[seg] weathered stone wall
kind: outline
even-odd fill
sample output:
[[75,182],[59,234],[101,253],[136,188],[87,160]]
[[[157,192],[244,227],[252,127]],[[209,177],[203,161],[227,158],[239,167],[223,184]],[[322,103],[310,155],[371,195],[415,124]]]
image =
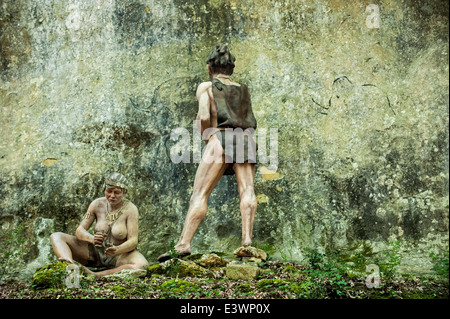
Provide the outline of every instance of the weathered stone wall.
[[[22,266],[31,271],[53,258],[48,237],[54,231],[73,233],[90,201],[102,195],[102,179],[110,171],[120,171],[134,184],[129,197],[140,209],[140,250],[150,261],[168,248],[171,241],[178,239],[187,209],[197,163],[171,163],[169,153],[174,143],[169,135],[176,126],[191,130],[197,109],[195,91],[198,84],[208,79],[205,64],[206,56],[217,43],[227,42],[237,58],[234,78],[249,85],[259,128],[278,128],[278,173],[270,176],[259,174],[265,165],[258,164],[255,187],[259,202],[254,233],[255,243],[261,247],[271,247],[274,259],[286,256],[301,261],[304,248],[348,250],[367,240],[376,250],[384,248],[388,241],[402,241],[402,265],[419,272],[430,269],[429,251],[448,247],[448,118],[449,114],[448,73],[448,1],[242,0],[167,0],[104,0],[50,1],[2,0],[0,4],[0,95],[1,117],[0,166],[0,219],[2,232],[22,224],[25,228],[27,254]],[[193,251],[234,250],[240,243],[240,211],[235,179],[227,176],[222,179],[210,198],[208,215],[194,238]],[[372,11],[365,10],[370,3],[377,5],[380,13],[379,28],[373,28]]]

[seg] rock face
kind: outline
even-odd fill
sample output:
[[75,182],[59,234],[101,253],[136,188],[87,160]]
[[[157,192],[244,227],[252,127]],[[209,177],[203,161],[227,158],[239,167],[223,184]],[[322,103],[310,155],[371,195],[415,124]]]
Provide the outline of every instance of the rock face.
[[[258,142],[273,161],[256,165],[255,186],[258,203],[254,232],[254,244],[271,249],[272,257],[304,260],[304,248],[351,251],[363,243],[370,243],[375,251],[385,248],[389,241],[401,241],[402,266],[415,271],[428,271],[431,266],[428,251],[448,248],[448,115],[448,1],[389,1],[373,6],[360,1],[217,0],[205,1],[101,0],[97,1],[79,0],[71,2],[8,0],[0,4],[0,102],[1,108],[0,171],[0,229],[6,233],[21,225],[27,241],[16,249],[27,250],[26,258],[18,262],[25,276],[53,259],[48,235],[57,230],[73,234],[91,200],[103,196],[103,177],[114,170],[123,173],[133,184],[128,196],[140,211],[139,249],[150,261],[169,249],[170,241],[178,239],[188,206],[197,164],[191,154],[189,163],[173,163],[170,156],[180,142],[170,134],[179,127],[190,133],[189,151],[194,146],[193,121],[197,113],[196,86],[208,78],[204,61],[218,42],[227,42],[237,59],[234,79],[249,85],[258,126],[258,138],[266,130],[266,143]],[[240,246],[241,227],[237,186],[234,176],[224,176],[210,197],[208,215],[197,232],[192,245],[194,252],[231,251]],[[271,138],[278,143],[277,154],[269,148]]]

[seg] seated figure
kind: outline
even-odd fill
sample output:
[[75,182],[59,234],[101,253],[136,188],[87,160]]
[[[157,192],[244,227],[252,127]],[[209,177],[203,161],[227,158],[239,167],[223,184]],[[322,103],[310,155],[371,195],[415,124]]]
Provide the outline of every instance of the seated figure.
[[[83,270],[98,277],[108,275],[124,269],[137,269],[149,264],[144,256],[136,250],[138,242],[138,208],[126,198],[127,190],[127,179],[119,173],[112,173],[106,178],[104,188],[105,196],[94,200],[90,205],[74,236],[60,232],[54,233],[50,236],[52,246],[55,254],[60,261],[65,261],[75,265],[74,261],[81,264]],[[108,268],[98,272],[94,272],[86,267]],[[96,221],[93,235],[88,231],[92,225]]]

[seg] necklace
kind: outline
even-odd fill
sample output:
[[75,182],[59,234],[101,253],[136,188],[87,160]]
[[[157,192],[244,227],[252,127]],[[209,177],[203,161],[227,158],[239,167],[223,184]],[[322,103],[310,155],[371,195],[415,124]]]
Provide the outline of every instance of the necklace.
[[120,215],[129,202],[130,201],[125,199],[120,209],[116,211],[110,211],[109,207],[110,207],[109,201],[107,204],[107,208],[106,219],[108,221],[108,225],[111,226],[116,220]]
[[216,76],[216,78],[219,78],[230,79],[230,76],[221,75],[217,75],[219,76]]

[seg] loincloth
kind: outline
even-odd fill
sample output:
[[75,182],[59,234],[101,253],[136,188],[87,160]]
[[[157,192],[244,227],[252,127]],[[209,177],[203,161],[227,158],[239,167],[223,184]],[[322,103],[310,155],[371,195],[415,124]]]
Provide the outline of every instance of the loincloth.
[[[255,141],[251,130],[245,131],[238,129],[228,128],[224,130],[219,130],[215,133],[222,146],[224,150],[225,162],[230,164],[239,163],[247,163],[245,162],[256,164],[256,158],[257,144]],[[233,168],[232,170],[232,165],[229,165],[224,174],[225,175],[235,175]]]
[[91,243],[88,244],[89,254],[89,258],[88,262],[87,267],[105,267],[110,269],[115,267],[117,261],[118,255],[110,257],[107,257],[105,253],[106,248],[103,244],[101,247],[97,247]]

